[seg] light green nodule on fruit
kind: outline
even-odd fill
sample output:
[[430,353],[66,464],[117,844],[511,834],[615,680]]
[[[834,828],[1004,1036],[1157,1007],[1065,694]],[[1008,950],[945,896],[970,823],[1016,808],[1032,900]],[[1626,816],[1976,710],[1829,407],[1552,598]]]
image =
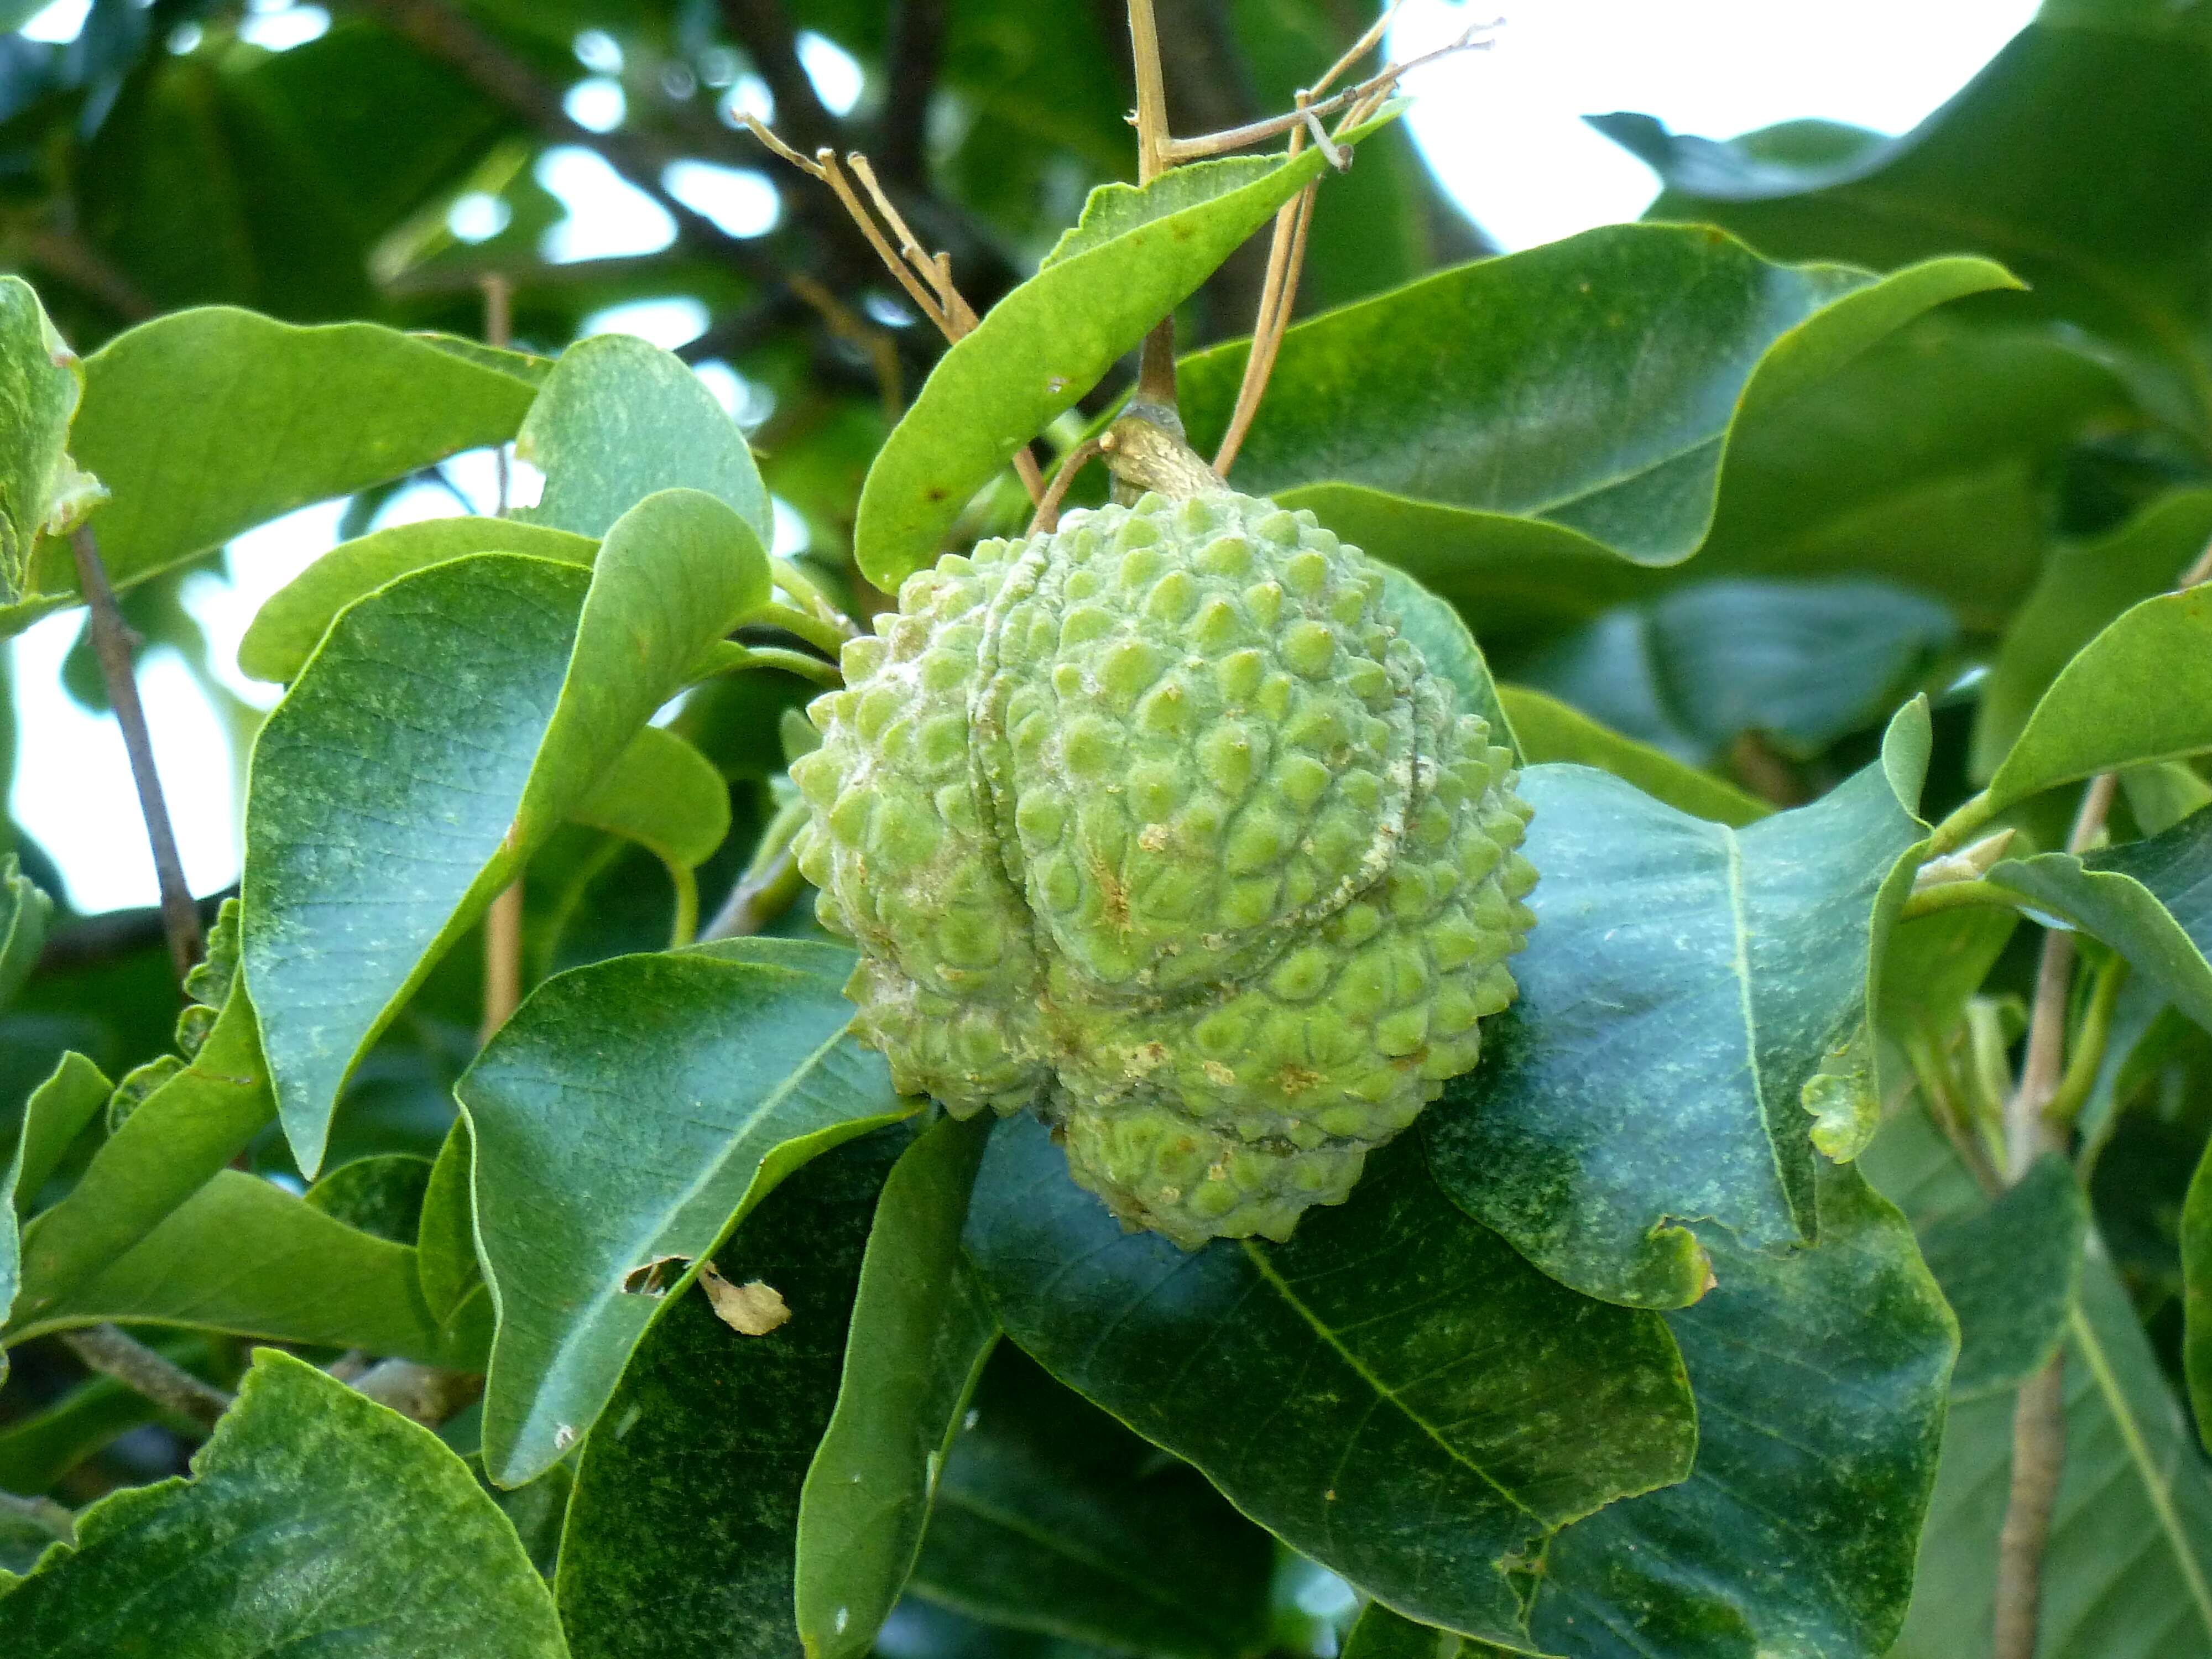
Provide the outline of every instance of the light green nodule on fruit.
[[931,1093],[957,1115],[1036,1105],[1060,1133],[1076,1178],[1131,1226],[1154,1229],[1188,1249],[1216,1237],[1287,1237],[1308,1206],[1344,1200],[1366,1158],[1478,1058],[1478,1023],[1516,994],[1505,962],[1527,932],[1534,870],[1516,853],[1527,822],[1510,757],[1399,628],[1380,568],[1314,521],[1263,500],[1222,492],[1072,515],[1061,529],[1021,542],[990,541],[908,579],[882,633],[845,647],[846,687],[812,706],[824,743],[792,768],[813,812],[801,857],[826,923],[860,941],[856,1030],[887,1053],[900,1091]]

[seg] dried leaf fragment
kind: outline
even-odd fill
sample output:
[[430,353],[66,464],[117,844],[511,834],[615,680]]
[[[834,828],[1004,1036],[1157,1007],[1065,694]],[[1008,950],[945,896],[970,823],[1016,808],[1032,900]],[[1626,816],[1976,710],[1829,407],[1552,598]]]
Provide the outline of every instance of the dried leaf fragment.
[[765,1335],[786,1323],[791,1317],[791,1310],[778,1290],[761,1280],[753,1280],[739,1285],[732,1284],[711,1261],[702,1264],[699,1278],[716,1316],[735,1330],[748,1336]]

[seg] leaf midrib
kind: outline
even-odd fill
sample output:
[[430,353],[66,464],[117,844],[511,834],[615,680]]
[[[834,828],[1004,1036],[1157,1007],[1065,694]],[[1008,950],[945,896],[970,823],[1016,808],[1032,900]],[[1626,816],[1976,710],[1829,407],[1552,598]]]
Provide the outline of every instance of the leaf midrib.
[[2076,1298],[2069,1311],[2069,1328],[2106,1401],[2164,1535],[2172,1553],[2206,1632],[2212,1636],[2212,1584],[2208,1583],[2202,1564],[2191,1548],[2171,1494],[2104,1348]]
[[1438,1447],[1454,1462],[1474,1474],[1509,1504],[1542,1527],[1545,1520],[1488,1471],[1461,1452],[1442,1431],[1421,1416],[1344,1345],[1335,1332],[1300,1298],[1253,1243],[1244,1239],[1239,1246],[1256,1273],[1382,1401],[1387,1401]]

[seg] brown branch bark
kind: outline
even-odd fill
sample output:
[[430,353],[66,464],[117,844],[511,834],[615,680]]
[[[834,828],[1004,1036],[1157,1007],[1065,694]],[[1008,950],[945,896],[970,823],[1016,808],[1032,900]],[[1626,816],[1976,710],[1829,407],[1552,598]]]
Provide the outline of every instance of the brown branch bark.
[[200,920],[184,875],[135,678],[130,631],[125,625],[92,530],[80,526],[70,537],[81,588],[88,605],[94,646],[125,743],[157,875],[161,915],[173,961],[179,978],[204,956],[204,939]]
[[232,1402],[233,1395],[191,1375],[161,1354],[133,1340],[111,1323],[62,1332],[59,1340],[86,1367],[115,1379],[167,1410],[211,1429]]

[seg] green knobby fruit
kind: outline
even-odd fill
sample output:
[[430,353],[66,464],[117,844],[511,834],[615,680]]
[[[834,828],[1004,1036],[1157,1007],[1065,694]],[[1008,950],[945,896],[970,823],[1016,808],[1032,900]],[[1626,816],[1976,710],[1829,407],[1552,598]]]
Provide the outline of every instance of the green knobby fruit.
[[799,848],[825,925],[859,941],[855,1031],[886,1054],[901,1091],[929,1093],[957,1116],[1037,1106],[1066,1147],[1073,1176],[1131,1226],[1155,1229],[1187,1249],[1217,1237],[1287,1237],[1304,1209],[1346,1197],[1369,1152],[1406,1127],[1479,1054],[1478,1023],[1516,994],[1504,960],[1523,943],[1536,872],[1516,853],[1530,811],[1514,793],[1511,759],[1398,629],[1377,567],[1315,521],[1263,500],[1222,492],[1072,514],[1060,529],[1018,542],[989,541],[906,580],[898,612],[843,649],[845,687],[813,702],[822,746],[791,767],[811,812]]

